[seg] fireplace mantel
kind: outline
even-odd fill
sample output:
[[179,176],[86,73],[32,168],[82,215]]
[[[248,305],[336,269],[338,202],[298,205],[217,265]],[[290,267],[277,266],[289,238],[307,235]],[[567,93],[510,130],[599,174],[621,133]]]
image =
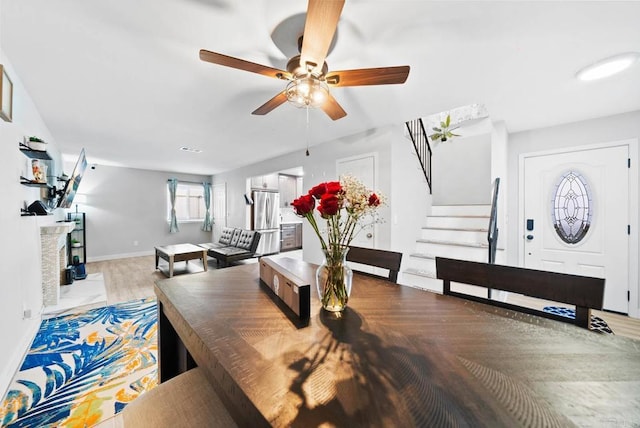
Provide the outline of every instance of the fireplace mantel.
[[70,231],[74,229],[76,223],[72,222],[58,222],[53,224],[47,225],[40,225],[40,231],[41,235],[60,235],[70,233]]

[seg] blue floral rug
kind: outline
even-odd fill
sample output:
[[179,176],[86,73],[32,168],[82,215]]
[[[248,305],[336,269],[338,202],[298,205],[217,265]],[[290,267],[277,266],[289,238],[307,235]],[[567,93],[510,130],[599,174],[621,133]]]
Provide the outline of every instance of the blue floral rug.
[[0,424],[4,427],[89,427],[117,413],[141,393],[157,385],[157,320],[156,299],[149,298],[93,309],[86,312],[44,320],[19,371],[15,376],[0,409]]

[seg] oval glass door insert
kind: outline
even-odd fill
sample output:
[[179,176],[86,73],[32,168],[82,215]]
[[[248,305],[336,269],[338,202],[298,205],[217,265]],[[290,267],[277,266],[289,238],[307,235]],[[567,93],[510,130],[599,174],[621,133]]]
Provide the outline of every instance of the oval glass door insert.
[[586,235],[591,225],[592,213],[592,195],[586,180],[581,174],[575,171],[570,171],[562,175],[556,186],[555,193],[553,198],[552,217],[555,231],[562,240],[569,244],[576,244],[582,240]]

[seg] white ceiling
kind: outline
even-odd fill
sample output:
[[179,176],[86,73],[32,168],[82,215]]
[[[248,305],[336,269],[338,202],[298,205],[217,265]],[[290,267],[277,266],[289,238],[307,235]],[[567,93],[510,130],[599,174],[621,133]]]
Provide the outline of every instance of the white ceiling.
[[[282,20],[306,10],[305,0],[120,0],[100,1],[56,0],[0,0],[0,39],[3,51],[19,75],[61,150],[75,156],[85,146],[90,162],[169,171],[211,174],[306,148],[305,111],[286,104],[265,116],[254,116],[249,113],[283,89],[285,82],[200,61],[197,53],[201,48],[284,69],[287,59],[271,40],[271,33]],[[640,109],[640,65],[608,80],[586,83],[577,81],[573,76],[583,66],[618,53],[640,50],[640,2],[549,2],[489,1],[461,2],[346,0],[338,30],[338,39],[327,60],[330,70],[405,65],[412,66],[406,85],[336,88],[332,93],[349,115],[335,123],[318,110],[310,112],[311,145],[389,124],[395,124],[472,103],[484,103],[493,121],[503,120],[511,132],[604,116]],[[178,151],[182,145],[203,150],[201,155]]]

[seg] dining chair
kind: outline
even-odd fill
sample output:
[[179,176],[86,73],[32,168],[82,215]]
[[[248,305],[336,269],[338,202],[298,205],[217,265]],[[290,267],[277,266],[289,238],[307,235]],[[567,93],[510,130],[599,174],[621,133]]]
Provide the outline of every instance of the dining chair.
[[119,413],[98,424],[93,428],[170,428],[183,426],[196,427],[237,427],[237,425],[212,386],[201,368],[196,367],[160,384],[136,398]]
[[[397,278],[400,268],[403,253],[384,250],[351,246],[347,254],[347,261],[380,268],[389,269],[388,280],[397,284]],[[381,276],[365,272],[364,272],[363,273],[379,277]]]

